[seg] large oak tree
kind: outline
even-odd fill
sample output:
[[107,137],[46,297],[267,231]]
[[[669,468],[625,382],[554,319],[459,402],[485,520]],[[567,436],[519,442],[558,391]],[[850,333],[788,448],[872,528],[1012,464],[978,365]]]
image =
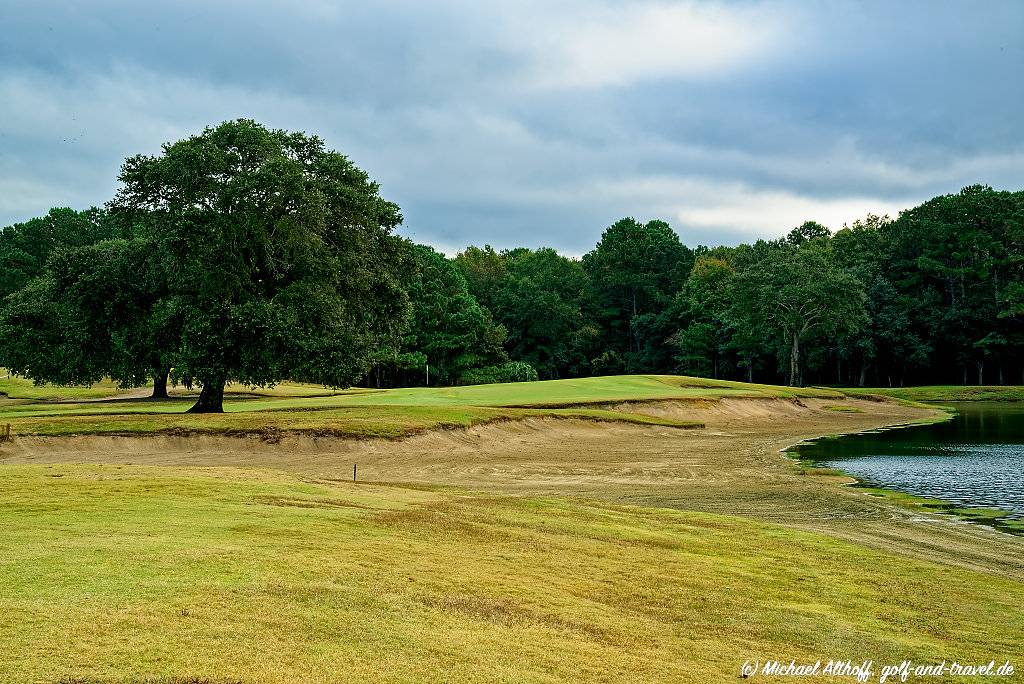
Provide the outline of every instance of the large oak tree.
[[407,324],[409,303],[397,271],[405,246],[392,230],[402,221],[398,206],[380,197],[377,184],[343,155],[327,149],[318,137],[267,128],[248,119],[227,122],[190,138],[166,145],[158,156],[136,156],[126,160],[120,176],[123,185],[111,207],[141,228],[139,238],[150,242],[166,276],[166,291],[156,304],[177,328],[173,376],[187,384],[198,383],[203,390],[193,412],[221,412],[225,384],[230,381],[261,387],[288,378],[340,387],[349,385],[367,373],[375,348],[395,342]]

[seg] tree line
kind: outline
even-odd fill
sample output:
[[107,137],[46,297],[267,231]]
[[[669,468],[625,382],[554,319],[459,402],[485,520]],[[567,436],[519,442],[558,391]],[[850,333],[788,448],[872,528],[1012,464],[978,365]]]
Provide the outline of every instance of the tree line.
[[314,136],[266,128],[253,121],[238,119],[164,146],[159,155],[130,157],[121,169],[121,189],[104,207],[80,211],[64,208],[0,230],[0,365],[41,383],[88,384],[107,376],[128,387],[154,381],[154,397],[166,396],[167,381],[202,388],[194,411],[220,411],[226,382],[259,386],[289,379],[340,387],[436,384],[495,382],[630,373],[678,373],[772,383],[867,384],[1017,382],[1024,371],[1022,360],[1024,195],[977,186],[931,200],[894,218],[870,216],[835,231],[809,221],[777,240],[727,247],[687,247],[667,223],[624,218],[607,228],[593,250],[576,260],[549,249],[469,247],[451,258],[394,234],[403,217],[365,172]]
[[780,238],[733,246],[687,248],[665,222],[622,219],[605,230],[595,248],[578,260],[561,257],[551,250],[468,248],[453,258],[476,297],[508,331],[506,347],[511,358],[530,363],[543,378],[622,373],[674,373],[766,383],[860,385],[1024,383],[1024,192],[1007,192],[976,185],[928,201],[893,218],[870,215],[834,231],[810,220]]

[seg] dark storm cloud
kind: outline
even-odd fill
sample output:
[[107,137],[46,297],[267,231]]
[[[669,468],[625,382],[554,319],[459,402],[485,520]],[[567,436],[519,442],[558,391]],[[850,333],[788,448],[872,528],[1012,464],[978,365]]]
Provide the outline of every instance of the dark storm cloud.
[[780,233],[808,217],[836,226],[869,212],[888,213],[974,181],[1010,188],[1024,187],[1024,143],[1019,134],[1019,112],[1024,104],[1024,5],[1015,2],[971,3],[634,3],[280,2],[77,3],[52,1],[0,3],[0,224],[31,217],[54,205],[99,205],[113,193],[120,160],[225,119],[248,115],[274,126],[316,132],[368,170],[403,208],[407,234],[447,250],[485,241],[498,246],[550,244],[574,254],[588,250],[605,226],[622,215],[668,218],[688,243],[736,241]]

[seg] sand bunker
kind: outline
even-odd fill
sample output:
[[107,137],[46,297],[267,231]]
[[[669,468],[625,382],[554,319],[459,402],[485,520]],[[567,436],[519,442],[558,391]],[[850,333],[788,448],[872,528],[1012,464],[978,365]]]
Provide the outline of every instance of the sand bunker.
[[400,440],[357,440],[286,435],[274,443],[257,437],[190,436],[33,438],[23,436],[0,448],[0,463],[57,463],[78,462],[203,467],[272,468],[314,479],[350,479],[356,463],[361,483],[448,486],[511,494],[580,496],[653,507],[667,507],[737,515],[819,531],[918,557],[1016,576],[1024,576],[1024,540],[941,516],[923,515],[895,507],[856,488],[845,487],[849,478],[808,474],[779,450],[803,439],[915,421],[929,416],[932,411],[889,402],[848,399],[841,402],[854,411],[835,411],[836,400],[725,399],[720,401],[669,401],[613,404],[607,408],[705,423],[706,429],[694,430],[558,419],[529,419],[454,430],[437,430]]

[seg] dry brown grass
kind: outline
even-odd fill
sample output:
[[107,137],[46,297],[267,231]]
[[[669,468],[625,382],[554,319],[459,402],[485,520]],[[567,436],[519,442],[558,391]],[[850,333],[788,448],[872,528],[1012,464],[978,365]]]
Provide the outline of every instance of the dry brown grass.
[[0,485],[0,682],[228,682],[283,684],[302,682],[486,682],[616,682],[701,684],[736,680],[744,659],[872,658],[878,661],[1009,658],[1017,662],[1022,652],[1024,584],[1012,578],[920,561],[788,527],[736,517],[557,497],[514,496],[327,481],[255,469],[53,464],[4,466]]
[[857,489],[842,486],[849,478],[798,467],[779,451],[801,439],[928,419],[930,410],[891,402],[849,399],[842,404],[857,411],[834,412],[835,399],[725,399],[717,401],[666,401],[607,405],[608,409],[707,424],[706,430],[686,431],[655,427],[538,419],[452,430],[435,430],[400,441],[336,439],[288,436],[271,445],[256,437],[22,438],[0,453],[0,459],[12,463],[84,462],[184,466],[222,466],[272,468],[326,480],[350,480],[353,463],[357,463],[361,481],[451,487],[518,495],[569,495],[626,504],[730,514],[817,531],[909,556],[1020,577],[1024,576],[1024,545],[1021,540],[950,518],[906,510]]

